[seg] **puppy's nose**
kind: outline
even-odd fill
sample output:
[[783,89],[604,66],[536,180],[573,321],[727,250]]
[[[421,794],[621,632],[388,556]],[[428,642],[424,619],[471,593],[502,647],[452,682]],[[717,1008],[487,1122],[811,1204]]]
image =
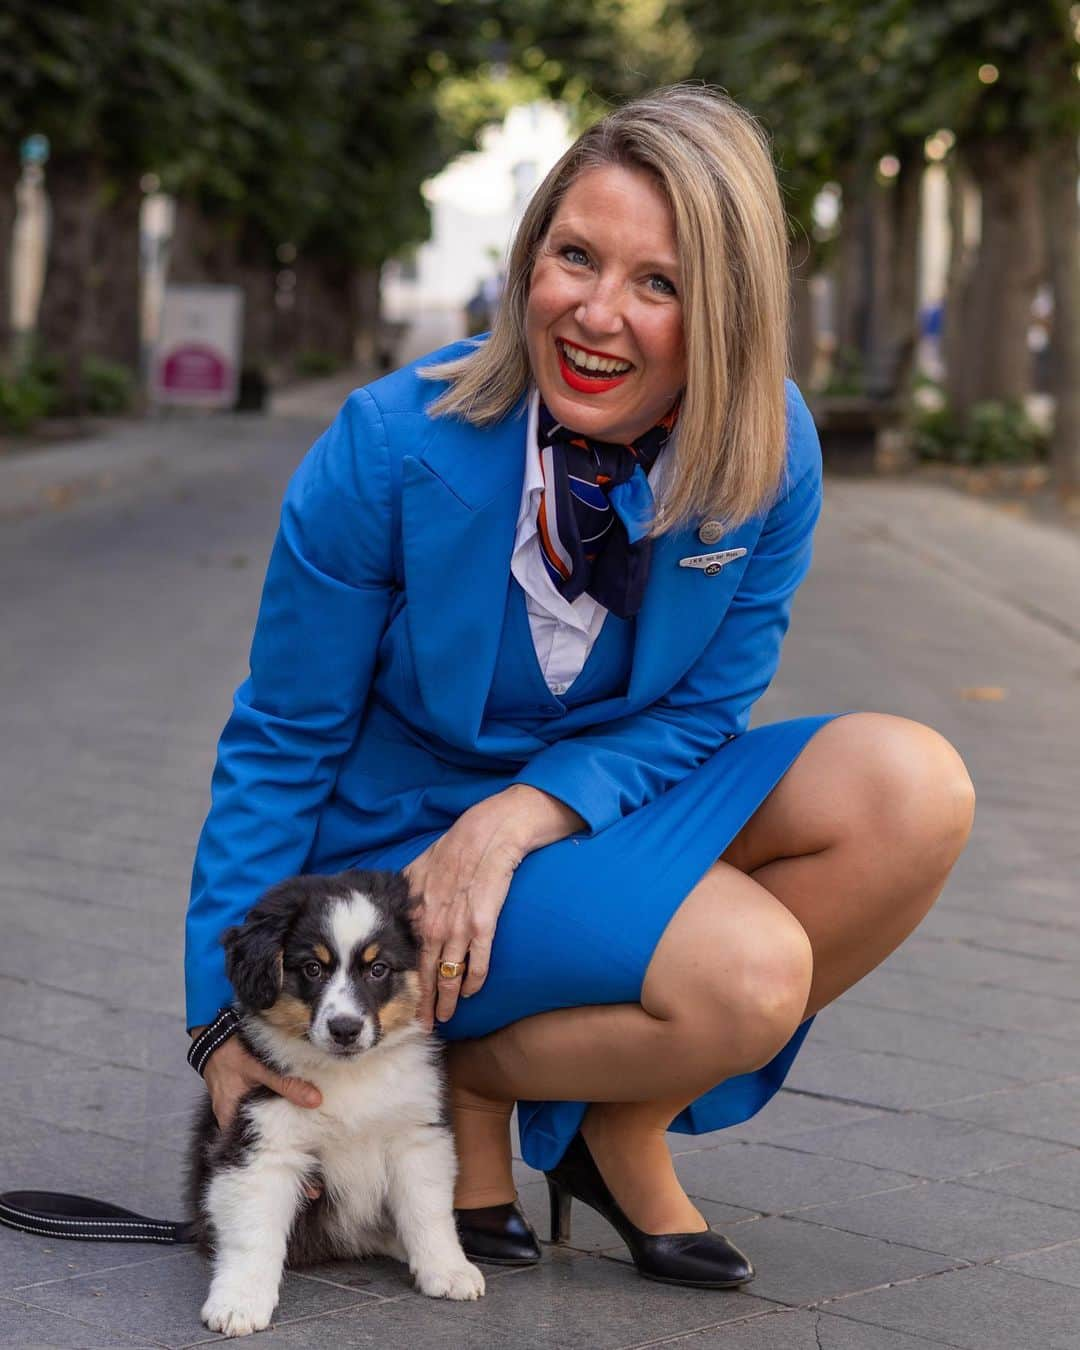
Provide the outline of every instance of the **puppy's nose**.
[[335,1042],[343,1046],[349,1045],[358,1038],[363,1025],[362,1020],[352,1017],[341,1016],[330,1019],[327,1023],[328,1031]]

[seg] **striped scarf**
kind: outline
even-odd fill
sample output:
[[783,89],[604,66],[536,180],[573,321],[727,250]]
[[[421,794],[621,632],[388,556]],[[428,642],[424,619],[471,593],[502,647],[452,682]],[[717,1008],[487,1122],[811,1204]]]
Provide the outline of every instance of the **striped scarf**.
[[570,602],[585,592],[619,618],[632,618],[640,608],[649,572],[652,540],[645,536],[653,517],[654,502],[646,477],[671,435],[680,411],[677,402],[661,421],[629,445],[592,440],[557,423],[541,399],[539,406],[538,445],[544,484],[540,499],[537,520],[541,557],[556,589]]

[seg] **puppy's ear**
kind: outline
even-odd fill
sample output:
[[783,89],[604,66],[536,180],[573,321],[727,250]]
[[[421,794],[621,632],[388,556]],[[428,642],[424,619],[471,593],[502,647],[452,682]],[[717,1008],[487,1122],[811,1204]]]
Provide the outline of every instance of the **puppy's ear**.
[[248,914],[243,924],[228,930],[222,939],[226,953],[226,971],[241,1004],[255,1011],[262,1011],[272,1006],[281,990],[283,945],[288,931],[307,901],[307,891],[298,879],[284,882],[268,891]]

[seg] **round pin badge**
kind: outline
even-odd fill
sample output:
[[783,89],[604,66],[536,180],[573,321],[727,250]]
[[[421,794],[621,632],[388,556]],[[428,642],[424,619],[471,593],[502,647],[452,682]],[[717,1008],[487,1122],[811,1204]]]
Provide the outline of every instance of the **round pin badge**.
[[707,521],[699,527],[698,536],[701,542],[707,544],[711,544],[717,542],[722,536],[724,531],[723,524],[718,521]]
[[722,565],[714,562],[710,564],[703,569],[706,576],[712,576],[718,573],[722,570]]

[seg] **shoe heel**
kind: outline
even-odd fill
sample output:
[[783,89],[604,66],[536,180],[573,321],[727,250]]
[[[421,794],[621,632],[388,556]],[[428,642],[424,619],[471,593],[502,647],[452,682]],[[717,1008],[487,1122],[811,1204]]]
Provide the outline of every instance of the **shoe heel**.
[[550,1222],[551,1242],[558,1244],[569,1242],[571,1235],[571,1218],[572,1196],[570,1192],[562,1188],[559,1183],[549,1178],[547,1182],[550,1202]]

